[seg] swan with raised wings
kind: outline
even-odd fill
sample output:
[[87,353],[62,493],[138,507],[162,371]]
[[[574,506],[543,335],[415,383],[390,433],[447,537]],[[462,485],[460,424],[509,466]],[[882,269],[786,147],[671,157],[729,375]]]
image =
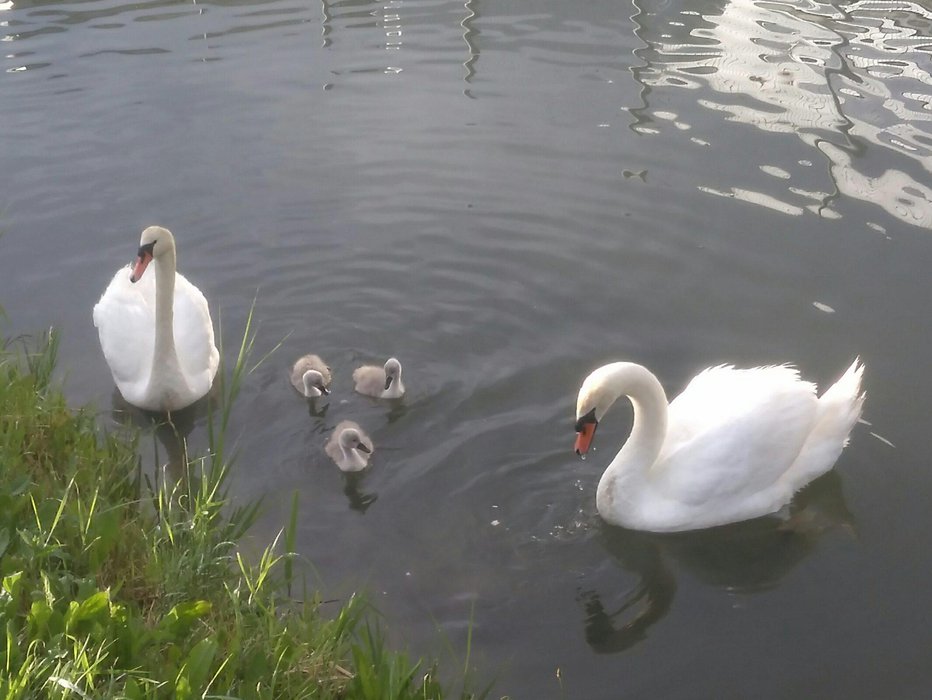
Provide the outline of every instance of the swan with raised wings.
[[[104,355],[120,393],[130,404],[151,411],[171,411],[187,407],[208,393],[220,361],[208,305],[201,291],[176,270],[176,250],[174,238],[166,228],[151,226],[143,230],[135,263],[118,270],[92,312]],[[155,274],[144,275],[150,263]]]
[[617,399],[627,395],[634,407],[634,421],[629,437],[601,477],[596,494],[597,511],[608,523],[638,530],[669,532],[706,528],[774,513],[789,502],[795,492],[833,467],[859,417],[864,399],[860,387],[864,366],[856,359],[841,378],[818,398],[815,385],[800,378],[797,370],[787,365],[744,369],[724,365],[703,370],[669,405],[659,380],[643,366],[627,362],[610,363],[595,370],[584,380],[577,398],[575,452],[586,454],[599,423]]

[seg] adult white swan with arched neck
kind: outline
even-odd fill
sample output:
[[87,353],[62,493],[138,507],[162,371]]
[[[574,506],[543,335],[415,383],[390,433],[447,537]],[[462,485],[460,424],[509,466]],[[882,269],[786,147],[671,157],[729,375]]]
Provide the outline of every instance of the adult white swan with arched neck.
[[[184,408],[208,393],[220,362],[208,305],[201,291],[176,270],[176,250],[174,238],[166,228],[151,226],[143,230],[135,263],[118,270],[92,312],[104,355],[120,393],[131,404],[151,411],[169,411]],[[154,269],[152,274],[144,275],[150,263]]]
[[604,472],[597,488],[596,504],[599,514],[611,524],[639,530],[669,532],[705,528],[744,520],[776,512],[804,485],[831,469],[848,440],[849,433],[859,417],[864,399],[860,389],[864,366],[856,359],[841,378],[818,398],[815,384],[801,380],[797,370],[787,365],[745,369],[723,366],[703,370],[669,405],[659,380],[642,365],[620,361],[599,367],[584,380],[578,395],[576,417],[576,453],[586,454],[599,423],[619,396],[627,396],[633,404],[634,418],[630,436]]

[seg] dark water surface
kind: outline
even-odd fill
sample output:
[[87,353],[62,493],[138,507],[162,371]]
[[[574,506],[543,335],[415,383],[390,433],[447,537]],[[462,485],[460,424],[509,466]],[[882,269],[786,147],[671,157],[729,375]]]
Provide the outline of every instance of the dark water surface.
[[[96,402],[106,424],[118,402],[91,323],[91,309],[116,267],[130,261],[143,226],[159,222],[177,233],[181,270],[206,293],[231,349],[258,289],[259,353],[287,335],[282,348],[248,378],[235,417],[240,453],[231,487],[238,497],[266,496],[256,541],[266,543],[285,522],[293,492],[300,497],[299,545],[321,577],[326,596],[364,587],[384,613],[392,638],[419,654],[449,645],[462,654],[471,623],[475,663],[513,698],[926,697],[932,692],[932,643],[929,418],[932,408],[928,270],[932,264],[932,13],[913,2],[620,2],[403,0],[170,2],[0,0],[0,294],[9,333],[56,325],[65,332],[60,364],[73,402]],[[828,384],[859,354],[867,364],[865,416],[834,471],[797,496],[790,523],[767,519],[706,532],[661,537],[608,528],[594,512],[595,483],[630,426],[630,411],[613,411],[588,461],[572,455],[574,398],[582,377],[604,360],[635,359],[655,371],[671,395],[707,364],[795,362],[807,378]],[[378,445],[371,472],[348,483],[322,453],[329,430],[344,417],[360,421]],[[394,353],[404,361],[409,394],[400,405],[383,405],[351,393],[351,369]],[[322,353],[337,373],[333,396],[310,409],[286,382],[289,363],[308,350]],[[204,411],[189,424],[191,443],[204,445]]]

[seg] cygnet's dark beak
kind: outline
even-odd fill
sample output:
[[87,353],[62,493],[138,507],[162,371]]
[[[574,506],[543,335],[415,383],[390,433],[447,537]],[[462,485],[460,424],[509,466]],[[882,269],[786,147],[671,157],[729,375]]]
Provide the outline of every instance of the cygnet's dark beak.
[[370,448],[366,445],[364,443],[360,442],[356,449],[357,449],[363,452],[372,454]]
[[386,375],[386,379],[384,389],[388,390],[391,384],[394,379],[393,375]]
[[321,393],[321,394],[326,396],[330,394],[330,390],[325,386],[324,385],[320,385],[316,388],[318,388]]

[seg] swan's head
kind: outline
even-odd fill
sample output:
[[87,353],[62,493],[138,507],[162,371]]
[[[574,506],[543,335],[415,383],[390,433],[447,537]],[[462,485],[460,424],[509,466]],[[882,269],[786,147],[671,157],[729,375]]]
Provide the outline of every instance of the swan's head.
[[365,453],[371,453],[371,449],[363,442],[359,433],[355,428],[346,428],[341,433],[339,439],[340,446],[345,450],[349,450],[356,449]]
[[575,430],[577,434],[575,444],[575,453],[583,456],[588,451],[600,421],[615,400],[615,396],[610,393],[597,370],[588,376],[581,387],[578,395],[577,402]]
[[314,397],[324,395],[329,395],[330,391],[326,386],[323,375],[318,370],[308,370],[303,374],[302,378],[304,389],[304,393],[306,397]]
[[384,389],[387,391],[394,382],[400,381],[402,372],[402,368],[400,363],[396,358],[392,357],[387,360],[384,366],[385,376],[385,384]]
[[140,244],[130,280],[134,283],[140,279],[151,261],[155,258],[174,250],[175,246],[173,236],[169,230],[159,226],[149,226],[142,232]]

